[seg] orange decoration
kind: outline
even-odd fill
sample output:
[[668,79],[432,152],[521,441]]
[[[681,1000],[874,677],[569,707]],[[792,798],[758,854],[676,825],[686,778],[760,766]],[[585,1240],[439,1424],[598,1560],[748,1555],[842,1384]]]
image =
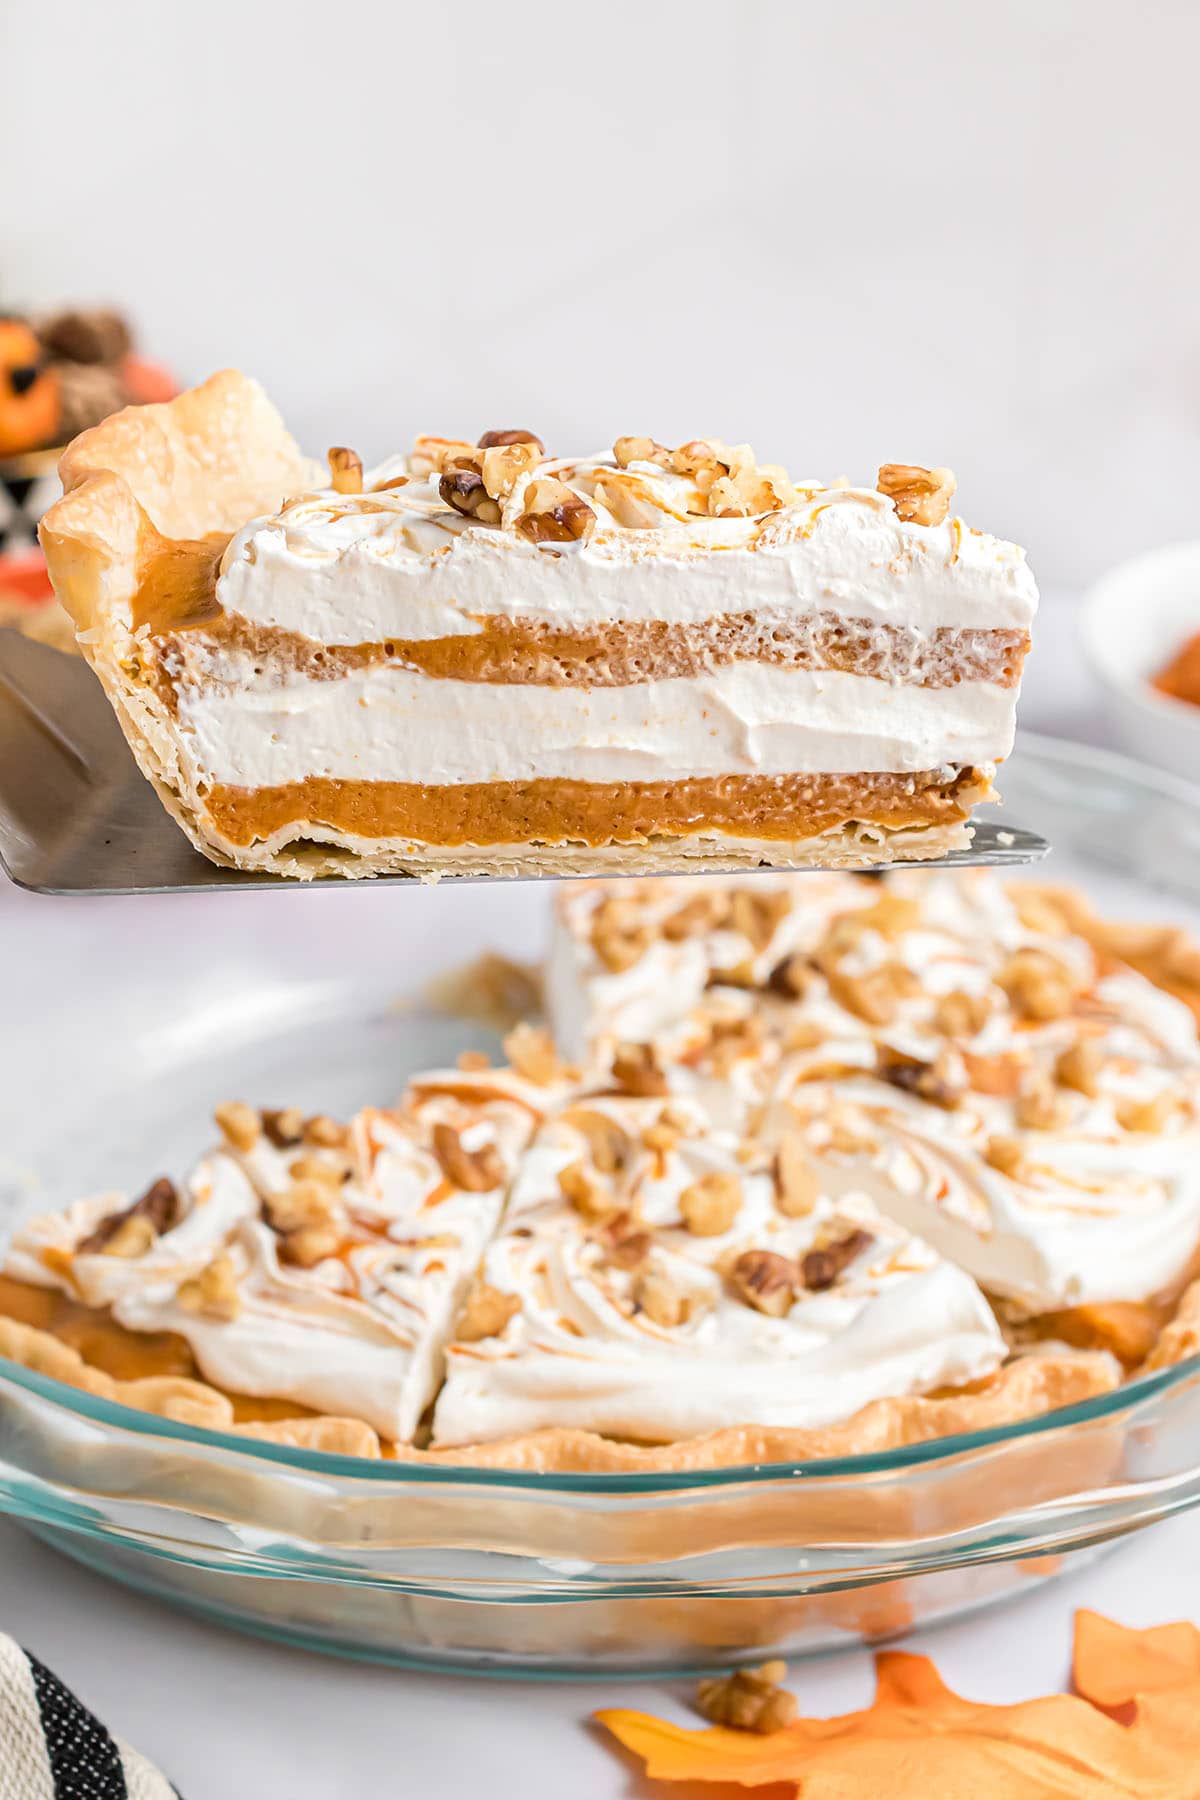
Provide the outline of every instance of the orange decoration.
[[0,457],[15,456],[54,442],[59,418],[59,393],[57,375],[45,366],[41,344],[31,329],[21,321],[0,317]]
[[806,1800],[1014,1800],[1133,1800],[1182,1800],[1200,1795],[1200,1631],[1187,1623],[1134,1631],[1087,1612],[1077,1615],[1074,1670],[1077,1695],[1058,1694],[1003,1707],[967,1701],[946,1687],[929,1658],[891,1651],[876,1657],[877,1692],[869,1709],[825,1720],[799,1720],[767,1736],[727,1728],[689,1730],[645,1714],[617,1709],[598,1713],[598,1720],[645,1763],[648,1776],[659,1780],[733,1783],[749,1788],[777,1784]]
[[1196,633],[1183,644],[1169,662],[1152,680],[1151,685],[1163,694],[1200,706],[1200,633]]

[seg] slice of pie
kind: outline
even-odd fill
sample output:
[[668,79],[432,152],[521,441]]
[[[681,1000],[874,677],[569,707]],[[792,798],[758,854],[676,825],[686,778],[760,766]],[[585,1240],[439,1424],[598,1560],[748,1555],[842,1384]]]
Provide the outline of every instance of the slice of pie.
[[145,773],[198,847],[216,861],[283,874],[645,872],[666,866],[849,865],[934,857],[967,842],[970,809],[989,796],[994,765],[1008,753],[1036,591],[1022,552],[950,517],[951,474],[891,465],[872,489],[795,482],[742,447],[699,439],[670,451],[648,439],[622,438],[603,456],[557,456],[525,430],[485,432],[477,444],[430,438],[366,476],[351,451],[332,450],[328,472],[306,461],[255,384],[227,371],[172,402],[123,413],[77,439],[61,460],[65,495],[41,525],[53,580]]
[[410,1442],[439,1382],[444,1343],[485,1246],[495,1230],[515,1160],[538,1115],[520,1078],[498,1070],[487,1076],[432,1075],[412,1087],[396,1110],[365,1109],[346,1127],[290,1109],[259,1113],[240,1103],[218,1109],[225,1144],[203,1160],[181,1190],[164,1177],[133,1202],[110,1194],[32,1221],[17,1233],[6,1260],[0,1313],[59,1334],[109,1376],[175,1374],[198,1377],[235,1403],[236,1418],[273,1418],[290,1410],[353,1418],[389,1441]]

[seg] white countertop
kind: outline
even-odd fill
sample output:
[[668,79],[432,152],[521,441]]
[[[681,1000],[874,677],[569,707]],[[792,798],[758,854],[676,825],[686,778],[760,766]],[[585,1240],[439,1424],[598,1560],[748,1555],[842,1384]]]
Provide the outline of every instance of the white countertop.
[[[593,1708],[616,1703],[685,1716],[686,1684],[649,1681],[534,1685],[409,1674],[317,1657],[236,1636],[109,1585],[0,1521],[0,1624],[63,1676],[112,1728],[158,1762],[188,1800],[357,1800],[366,1795],[429,1794],[441,1800],[474,1800],[484,1785],[502,1794],[519,1789],[527,1800],[595,1800],[667,1791],[644,1784],[586,1721]],[[1135,1625],[1200,1614],[1197,1520],[1186,1517],[1138,1535],[1094,1567],[1042,1589],[1022,1602],[917,1637],[913,1645],[937,1657],[948,1679],[977,1698],[1000,1701],[1053,1690],[1067,1674],[1072,1609],[1086,1604]],[[50,1000],[83,973],[96,942],[137,944],[148,967],[185,920],[192,926],[204,901],[43,902],[0,885],[0,989],[7,997],[0,1037],[0,1086],[21,1049],[19,1020],[41,994]],[[1044,607],[1021,714],[1027,726],[1104,742],[1104,725],[1071,639],[1070,607],[1056,596]],[[857,1652],[792,1669],[802,1707],[820,1715],[862,1705],[870,1692],[870,1658]],[[484,903],[481,891],[452,909],[484,940],[517,942],[531,935],[521,888]],[[60,1039],[47,1080],[80,1079]],[[424,939],[433,915],[427,899],[407,897]],[[263,895],[215,904],[251,906],[260,921],[275,902]],[[299,920],[304,909],[327,900],[280,902],[279,919]]]

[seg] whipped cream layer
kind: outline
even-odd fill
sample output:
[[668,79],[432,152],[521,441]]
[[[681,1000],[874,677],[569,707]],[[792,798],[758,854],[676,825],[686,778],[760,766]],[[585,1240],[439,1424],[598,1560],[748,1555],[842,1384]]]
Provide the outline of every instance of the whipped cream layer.
[[693,624],[725,613],[840,611],[856,619],[910,625],[926,633],[942,628],[1028,629],[1036,607],[1037,589],[1021,548],[967,528],[956,518],[936,527],[905,523],[875,490],[811,488],[784,511],[753,518],[707,518],[688,513],[689,482],[649,464],[631,465],[654,522],[638,530],[620,526],[596,495],[597,480],[617,466],[609,457],[549,460],[519,482],[505,509],[515,517],[530,479],[549,474],[586,498],[597,514],[597,529],[586,542],[535,546],[508,530],[473,524],[440,501],[435,477],[376,492],[372,484],[403,478],[406,465],[398,458],[368,476],[362,496],[323,491],[292,502],[272,518],[254,520],[233,538],[222,565],[217,597],[228,611],[332,645],[470,634],[485,616],[582,624],[653,620]]
[[[434,1443],[450,1446],[558,1425],[643,1441],[673,1441],[739,1423],[810,1428],[842,1420],[876,1398],[923,1392],[984,1377],[999,1365],[1005,1348],[990,1310],[973,1282],[858,1195],[815,1196],[803,1217],[784,1216],[769,1169],[738,1157],[738,1139],[709,1129],[696,1105],[673,1100],[665,1116],[678,1141],[672,1149],[648,1148],[643,1137],[665,1118],[661,1101],[585,1098],[543,1127],[523,1164],[502,1232],[484,1258],[483,1282],[515,1307],[500,1332],[451,1344],[433,1425]],[[857,1247],[829,1285],[797,1290],[785,1309],[770,1315],[742,1298],[736,1284],[739,1256],[760,1251],[789,1264],[854,1234]],[[738,1203],[727,1229],[700,1236],[683,1223],[690,1189],[716,1175],[735,1185]],[[582,1212],[565,1201],[559,1177],[580,1168],[612,1199],[608,1218]],[[664,1290],[687,1315],[666,1323],[660,1306]],[[631,1263],[631,1233],[646,1241]]]
[[1010,751],[1015,719],[1013,689],[986,680],[928,689],[830,670],[791,670],[755,662],[734,663],[697,678],[675,678],[621,687],[583,688],[442,680],[387,665],[354,671],[333,682],[294,675],[268,683],[256,680],[252,658],[229,657],[222,682],[181,686],[178,693],[180,753],[194,779],[250,787],[283,785],[311,778],[432,783],[569,779],[595,783],[862,771],[902,773],[994,763]]

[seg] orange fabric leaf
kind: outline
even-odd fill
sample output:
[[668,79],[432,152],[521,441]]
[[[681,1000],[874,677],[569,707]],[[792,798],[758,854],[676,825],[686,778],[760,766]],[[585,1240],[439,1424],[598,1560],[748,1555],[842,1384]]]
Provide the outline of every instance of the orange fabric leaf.
[[[726,1728],[688,1729],[644,1714],[617,1709],[595,1715],[620,1742],[644,1760],[648,1776],[662,1780],[735,1783],[750,1788],[782,1783],[809,1800],[944,1800],[1113,1800],[1181,1800],[1200,1796],[1200,1634],[1191,1627],[1128,1631],[1090,1614],[1080,1618],[1076,1650],[1076,1679],[1081,1696],[1059,1694],[1010,1705],[984,1705],[950,1691],[929,1658],[891,1651],[876,1657],[877,1691],[869,1708],[835,1718],[800,1720],[766,1737]],[[1100,1708],[1099,1695],[1118,1705],[1136,1701],[1133,1723],[1123,1725]]]
[[1082,1610],[1076,1614],[1073,1665],[1073,1680],[1076,1691],[1091,1703],[1111,1713],[1127,1709],[1138,1698],[1189,1682],[1200,1688],[1200,1630],[1189,1622],[1177,1622],[1143,1630],[1126,1628],[1094,1612]]

